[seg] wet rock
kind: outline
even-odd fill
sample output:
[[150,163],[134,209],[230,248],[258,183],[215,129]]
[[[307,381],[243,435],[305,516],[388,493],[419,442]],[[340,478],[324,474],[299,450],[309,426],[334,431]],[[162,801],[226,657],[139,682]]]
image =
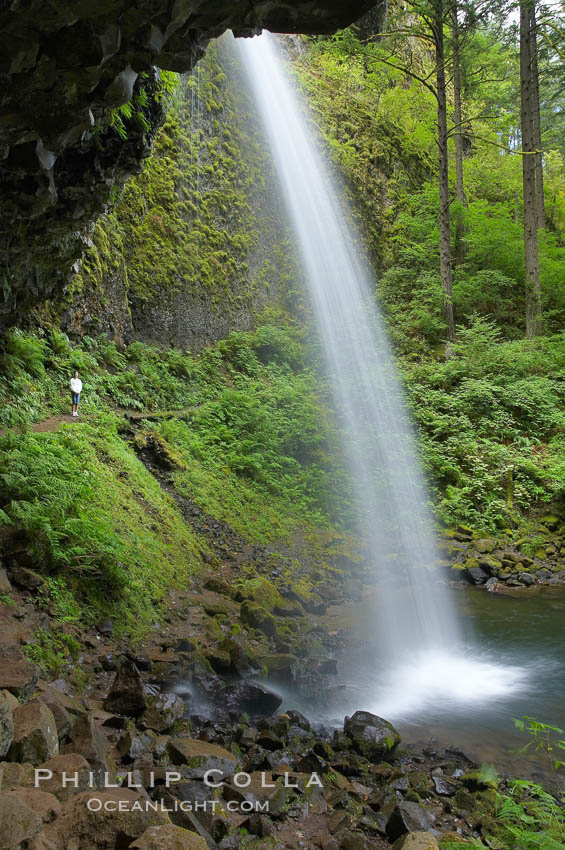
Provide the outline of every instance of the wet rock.
[[77,847],[81,850],[99,850],[103,848],[129,847],[134,840],[139,837],[151,826],[165,825],[168,819],[165,813],[147,811],[145,804],[146,798],[132,790],[119,788],[105,791],[90,791],[77,794],[64,803],[60,817],[44,829],[46,839],[57,848]]
[[206,650],[205,657],[216,674],[227,676],[232,670],[232,664],[230,655],[228,651],[216,647]]
[[294,680],[298,661],[297,657],[291,654],[279,653],[261,657],[261,666],[267,668],[269,678],[286,683],[290,683]]
[[108,695],[104,701],[104,707],[107,711],[132,717],[139,717],[146,709],[146,698],[143,683],[139,671],[133,662],[125,660],[118,671]]
[[18,850],[24,843],[32,840],[40,831],[43,825],[41,817],[23,801],[7,793],[0,793],[0,835],[2,839],[2,850]]
[[208,846],[205,840],[201,837],[180,827],[170,824],[151,827],[147,830],[130,846],[130,850],[208,850]]
[[59,753],[59,742],[55,719],[49,708],[38,700],[19,706],[14,712],[14,737],[8,754],[9,760],[21,762],[28,762],[36,766]]
[[393,752],[400,742],[400,736],[392,724],[382,718],[365,711],[358,711],[351,717],[345,717],[344,731],[351,740],[354,748],[362,755],[371,760],[378,761]]
[[12,743],[14,735],[14,723],[12,709],[7,698],[0,691],[0,759],[4,757],[8,752]]
[[90,766],[84,757],[76,753],[59,754],[38,767],[43,773],[38,774],[38,787],[43,791],[50,793],[62,801],[89,788]]
[[386,827],[386,833],[390,840],[394,841],[406,833],[415,832],[426,832],[430,825],[430,818],[427,812],[417,803],[408,801],[401,801],[394,809],[388,820]]
[[140,726],[162,733],[170,731],[176,723],[182,719],[186,712],[186,705],[183,699],[177,694],[170,692],[163,692],[156,697],[152,697],[147,700],[148,706],[140,719]]
[[242,681],[223,687],[217,695],[218,700],[226,710],[239,714],[245,713],[253,716],[270,715],[278,709],[282,702],[282,697],[265,687],[249,681]]
[[184,774],[187,778],[202,779],[208,770],[220,771],[213,776],[218,779],[223,779],[233,774],[239,765],[238,759],[231,752],[217,745],[200,740],[188,738],[174,738],[169,741],[168,750],[173,765],[184,766]]
[[476,563],[469,565],[467,561],[466,569],[467,573],[475,585],[480,585],[486,583],[490,575],[481,567]]
[[414,832],[404,835],[395,842],[393,846],[393,850],[439,850],[439,846],[436,838],[432,833],[423,831],[424,832]]
[[219,648],[228,653],[230,660],[231,670],[241,676],[249,675],[251,673],[260,671],[261,663],[256,657],[255,652],[251,646],[242,635],[231,635],[223,640]]
[[296,710],[290,710],[286,712],[286,714],[290,720],[291,723],[296,726],[305,731],[311,731],[311,725],[308,719],[302,714]]
[[267,729],[260,732],[257,738],[257,744],[261,747],[267,750],[272,751],[281,750],[284,746],[284,741],[272,731]]
[[0,690],[5,689],[20,699],[24,700],[29,699],[39,678],[40,672],[39,667],[30,661],[24,656],[19,647],[0,648]]
[[535,580],[533,576],[528,573],[523,572],[518,574],[518,579],[523,585],[527,586],[531,586],[535,584]]

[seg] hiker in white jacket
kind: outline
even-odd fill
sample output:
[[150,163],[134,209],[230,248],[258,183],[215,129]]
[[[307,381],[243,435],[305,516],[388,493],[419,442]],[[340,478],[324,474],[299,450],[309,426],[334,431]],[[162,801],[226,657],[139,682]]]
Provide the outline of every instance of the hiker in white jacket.
[[71,379],[70,384],[72,400],[72,416],[77,417],[78,415],[78,407],[80,399],[80,395],[82,390],[82,382],[79,377],[78,372],[79,371],[75,371],[74,375]]

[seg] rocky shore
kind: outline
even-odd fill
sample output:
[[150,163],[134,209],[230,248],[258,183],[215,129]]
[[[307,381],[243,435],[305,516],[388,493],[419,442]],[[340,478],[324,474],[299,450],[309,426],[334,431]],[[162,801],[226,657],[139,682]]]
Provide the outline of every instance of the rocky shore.
[[445,533],[443,540],[443,548],[447,556],[450,568],[450,577],[484,587],[488,590],[496,592],[519,592],[538,585],[553,585],[565,583],[565,527],[558,516],[551,514],[540,517],[536,535],[509,531],[499,537],[477,537],[468,527],[460,526]]
[[[10,585],[12,604],[0,605],[0,832],[3,850],[183,850],[273,848],[320,848],[324,850],[361,850],[392,846],[406,850],[435,850],[441,841],[457,841],[487,833],[494,817],[496,792],[461,751],[404,747],[396,730],[384,719],[360,710],[336,729],[314,725],[297,710],[284,709],[276,687],[303,675],[320,681],[332,671],[331,639],[315,620],[327,603],[321,596],[303,594],[262,576],[231,582],[226,563],[201,579],[202,586],[170,599],[170,615],[150,639],[134,648],[114,636],[114,625],[108,621],[82,633],[80,655],[57,680],[48,681],[25,653],[38,629],[72,631],[37,608],[31,571],[13,566],[2,574],[3,586]],[[338,598],[348,595],[337,579],[327,583],[327,595]]]

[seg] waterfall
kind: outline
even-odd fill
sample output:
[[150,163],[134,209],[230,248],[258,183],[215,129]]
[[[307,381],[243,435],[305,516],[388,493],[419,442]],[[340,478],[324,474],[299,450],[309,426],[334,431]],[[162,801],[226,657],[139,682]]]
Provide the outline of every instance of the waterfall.
[[380,310],[374,296],[374,284],[361,239],[332,169],[310,129],[309,115],[289,79],[274,38],[266,33],[257,38],[236,40],[236,48],[246,71],[272,153],[301,259],[344,434],[345,447],[356,490],[359,523],[378,585],[374,618],[381,655],[374,665],[384,664],[392,671],[384,687],[386,695],[383,711],[413,702],[414,710],[426,700],[427,693],[468,701],[470,693],[497,694],[514,684],[518,671],[498,670],[492,665],[461,658],[463,643],[447,583],[442,581],[425,483],[418,460],[414,436]]

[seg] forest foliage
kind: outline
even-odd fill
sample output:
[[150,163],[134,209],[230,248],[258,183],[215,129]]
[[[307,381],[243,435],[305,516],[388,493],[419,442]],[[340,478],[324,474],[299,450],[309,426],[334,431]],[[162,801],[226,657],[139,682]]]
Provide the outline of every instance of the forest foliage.
[[[525,341],[525,282],[519,106],[519,49],[516,24],[502,21],[500,9],[483,16],[465,31],[461,49],[464,132],[463,174],[465,205],[456,198],[454,132],[449,137],[453,308],[457,327],[456,342],[448,348],[440,270],[437,171],[437,119],[434,92],[424,83],[434,72],[434,54],[407,30],[405,8],[392,4],[386,33],[378,39],[360,25],[328,38],[310,39],[308,50],[293,60],[297,78],[311,105],[312,118],[343,176],[377,271],[377,296],[383,308],[418,429],[423,460],[433,491],[437,516],[446,524],[466,523],[479,528],[507,527],[521,522],[524,513],[552,499],[562,506],[564,485],[563,388],[565,357],[565,161],[562,89],[557,71],[563,60],[540,39],[540,97],[544,147],[543,157],[546,227],[538,233],[542,296],[542,336]],[[449,76],[447,88],[449,118],[453,129],[453,80]],[[412,32],[422,32],[417,12],[410,3]],[[462,219],[462,252],[457,251],[457,218]],[[451,72],[449,30],[446,24],[447,62]]]

